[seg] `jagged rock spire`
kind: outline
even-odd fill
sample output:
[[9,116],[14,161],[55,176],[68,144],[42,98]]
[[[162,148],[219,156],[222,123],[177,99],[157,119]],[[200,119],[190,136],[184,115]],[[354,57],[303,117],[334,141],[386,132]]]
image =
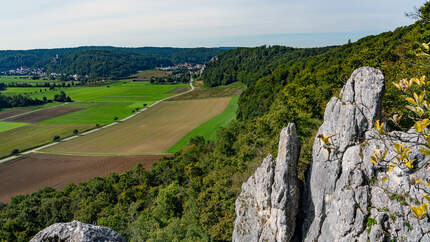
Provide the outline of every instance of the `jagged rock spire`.
[[[373,126],[375,121],[381,118],[381,105],[384,92],[384,77],[379,70],[369,67],[356,69],[343,88],[339,97],[333,97],[327,105],[323,123],[318,131],[322,136],[315,138],[312,155],[312,163],[307,175],[307,179],[300,203],[303,210],[300,216],[301,224],[296,226],[297,206],[296,180],[291,177],[296,174],[296,158],[298,145],[284,145],[291,137],[281,133],[280,148],[276,164],[270,155],[256,172],[242,187],[242,192],[236,202],[236,211],[237,215],[233,237],[233,241],[291,241],[293,234],[298,235],[295,240],[312,242],[317,241],[325,242],[356,241],[430,241],[430,223],[428,217],[420,220],[412,214],[409,204],[423,203],[423,192],[430,194],[430,189],[424,182],[417,185],[412,181],[425,180],[429,177],[427,169],[430,157],[423,156],[415,142],[417,135],[413,132],[392,132],[387,134],[396,139],[391,141],[411,147],[410,157],[415,160],[416,168],[405,171],[397,167],[390,173],[373,165],[370,159],[376,149],[384,147],[384,142],[377,136]],[[388,150],[386,160],[394,160],[396,155],[392,150]],[[324,138],[332,136],[326,144]],[[382,176],[388,178],[385,182],[381,181]],[[292,157],[284,159],[288,162],[282,162],[283,157]],[[284,164],[283,169],[276,169]]]
[[248,242],[259,241],[287,241],[291,239],[294,233],[296,226],[296,216],[298,209],[299,191],[297,177],[297,165],[300,149],[300,144],[296,132],[295,124],[290,124],[283,129],[280,136],[278,155],[275,161],[270,155],[264,159],[261,165],[256,171],[254,175],[249,178],[247,182],[242,185],[242,191],[236,201],[236,219],[234,224],[233,241],[239,242],[244,241]]

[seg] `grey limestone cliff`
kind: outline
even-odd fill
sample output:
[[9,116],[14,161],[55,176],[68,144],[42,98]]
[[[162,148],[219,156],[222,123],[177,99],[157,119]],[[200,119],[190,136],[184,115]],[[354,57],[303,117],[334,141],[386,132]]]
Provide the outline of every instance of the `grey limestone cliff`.
[[[383,241],[395,239],[399,241],[430,241],[427,233],[430,227],[428,220],[419,220],[412,216],[408,203],[419,199],[421,193],[414,188],[411,181],[420,177],[425,178],[425,169],[407,170],[396,168],[394,172],[389,173],[370,162],[370,157],[374,151],[385,146],[374,129],[373,125],[376,120],[380,119],[382,98],[384,91],[384,77],[379,70],[365,66],[355,71],[342,90],[339,98],[333,97],[327,105],[323,123],[318,132],[324,135],[334,135],[330,142],[338,149],[332,151],[329,160],[327,151],[320,140],[316,137],[313,148],[313,157],[307,194],[307,200],[305,225],[303,229],[303,241]],[[414,133],[392,132],[391,136],[396,138],[398,143],[408,145],[407,141]],[[426,158],[419,155],[418,147],[412,148],[411,156],[415,157],[418,163],[426,162]],[[389,151],[386,160],[390,160],[395,155]],[[385,183],[381,181],[386,175],[389,179]]]
[[30,242],[58,241],[71,242],[125,242],[121,235],[114,231],[110,229],[103,227],[82,223],[78,221],[75,221],[67,223],[57,223],[50,226],[39,232],[35,237],[30,240]]
[[[429,216],[419,219],[414,216],[409,206],[423,202],[422,192],[430,193],[430,188],[423,183],[417,186],[414,181],[429,177],[427,165],[429,158],[422,156],[416,143],[420,142],[413,130],[407,132],[392,132],[387,135],[397,143],[411,147],[410,159],[415,159],[414,168],[397,167],[389,174],[386,168],[374,164],[369,160],[374,151],[386,147],[374,128],[375,121],[381,119],[381,104],[385,88],[384,77],[380,70],[369,67],[365,67],[355,70],[338,97],[333,97],[327,105],[324,116],[324,121],[317,133],[326,136],[331,136],[329,149],[317,136],[314,142],[312,154],[312,163],[309,169],[305,188],[301,195],[301,213],[297,215],[296,193],[288,200],[277,199],[278,203],[273,203],[272,196],[291,184],[285,181],[283,186],[273,186],[272,177],[276,177],[272,157],[266,158],[262,165],[242,188],[242,192],[236,203],[236,217],[233,241],[290,241],[295,227],[294,219],[300,216],[296,229],[300,231],[298,240],[311,242],[316,241],[330,242],[337,241],[430,241],[430,227]],[[273,210],[279,207],[290,208],[281,212],[282,216],[273,216]],[[389,148],[386,160],[391,160],[396,155]],[[287,223],[276,224],[277,219],[288,221]],[[388,177],[388,181],[382,182],[382,177]],[[289,169],[288,174],[296,173]],[[411,141],[416,142],[412,146]]]
[[297,165],[300,149],[300,144],[296,134],[295,125],[290,123],[287,128],[283,129],[280,135],[279,149],[277,158],[273,159],[271,155],[265,158],[261,165],[256,171],[254,175],[249,178],[247,182],[242,185],[242,191],[236,201],[236,219],[234,223],[233,241],[245,241],[249,242],[258,241],[287,241],[291,239],[294,233],[296,225],[296,216],[298,209],[299,192],[297,178]]

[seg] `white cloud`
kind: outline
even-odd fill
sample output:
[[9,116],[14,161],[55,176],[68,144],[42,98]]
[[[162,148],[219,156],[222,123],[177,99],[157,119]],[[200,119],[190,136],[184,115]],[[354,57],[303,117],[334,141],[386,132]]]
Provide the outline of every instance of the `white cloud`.
[[190,46],[196,43],[204,43],[204,39],[252,35],[262,35],[283,33],[342,32],[374,31],[390,30],[397,26],[408,24],[411,21],[402,16],[404,12],[422,4],[425,0],[412,0],[408,1],[396,0],[293,0],[229,0],[199,0],[79,0],[17,0],[2,4],[0,11],[0,49],[55,47],[86,45],[119,45],[123,46],[158,45],[179,45]]

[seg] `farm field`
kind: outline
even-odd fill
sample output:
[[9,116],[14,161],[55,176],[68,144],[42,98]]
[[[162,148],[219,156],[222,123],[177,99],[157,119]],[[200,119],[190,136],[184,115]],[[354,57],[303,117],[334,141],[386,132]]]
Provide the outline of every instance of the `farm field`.
[[52,154],[85,155],[134,155],[157,154],[163,154],[189,132],[203,123],[223,112],[230,102],[231,97],[224,97],[222,98],[213,98],[193,100],[175,101],[177,102],[169,101],[163,102],[125,122],[85,136],[41,150],[40,152]]
[[[57,85],[67,85],[72,83],[72,81],[65,81],[46,79],[41,79],[33,80],[28,77],[30,76],[0,76],[0,83],[9,84],[29,84],[34,86],[39,85],[45,85],[43,84],[48,83],[52,84],[54,83]],[[73,81],[73,83],[79,83],[79,81]]]
[[[31,193],[47,186],[62,190],[67,184],[86,181],[97,176],[105,176],[113,172],[121,172],[131,169],[139,162],[149,170],[152,164],[174,150],[179,150],[186,146],[191,137],[201,135],[208,139],[215,137],[216,129],[225,125],[234,118],[238,97],[230,97],[239,91],[231,88],[215,90],[199,88],[194,95],[184,94],[185,98],[165,101],[128,120],[111,127],[55,145],[0,165],[0,183],[2,187],[0,194],[0,202],[7,202],[12,196]],[[77,102],[69,103],[52,103],[37,107],[11,109],[0,112],[1,121],[0,126],[0,157],[6,157],[15,149],[22,151],[52,142],[54,136],[67,137],[71,136],[76,128],[80,133],[94,128],[98,125],[105,125],[113,122],[115,117],[121,119],[130,115],[135,111],[158,100],[189,90],[188,84],[166,85],[154,85],[147,82],[122,81],[117,83],[99,87],[73,87],[37,92],[38,88],[7,88],[7,95],[23,93],[34,98],[40,98],[47,94],[49,98],[63,90]]]
[[139,81],[148,81],[152,79],[150,78],[165,77],[170,76],[172,72],[159,70],[157,69],[153,69],[155,70],[150,70],[140,71],[136,74],[130,77]]
[[48,119],[63,115],[68,113],[75,112],[82,109],[79,108],[62,105],[58,106],[44,109],[30,112],[19,115],[5,119],[4,120],[4,121],[11,122],[34,123],[35,123]]
[[145,169],[150,169],[153,163],[159,160],[163,156],[107,156],[109,157],[99,156],[95,157],[91,156],[68,156],[37,154],[31,154],[31,155],[19,158],[5,164],[0,164],[0,182],[1,186],[0,193],[0,202],[7,203],[11,197],[21,194],[27,194],[35,192],[47,186],[57,189],[62,189],[68,184],[88,181],[92,178],[105,176],[114,172],[119,173],[132,169],[140,162]]
[[73,135],[73,130],[85,131],[95,127],[95,125],[89,124],[42,124],[39,123],[35,124],[31,124],[24,126],[1,132],[0,135],[0,144],[2,144],[0,147],[0,157],[5,157],[11,154],[12,149],[17,149],[21,151],[25,150],[45,144],[52,142],[54,136],[67,137]]
[[1,122],[0,120],[0,132],[1,132],[17,128],[23,126],[28,125],[25,123],[7,122]]
[[29,97],[41,99],[45,97],[49,99],[53,99],[55,95],[63,91],[75,101],[86,102],[90,101],[107,102],[145,102],[149,103],[174,95],[168,92],[170,92],[175,89],[182,86],[186,86],[189,84],[161,85],[154,85],[147,82],[133,82],[127,81],[109,85],[93,87],[87,86],[56,88],[53,90],[35,87],[23,88],[8,88],[0,93],[7,95],[27,94]]
[[18,83],[39,83],[50,82],[54,82],[56,81],[48,80],[41,80],[43,79],[35,80],[29,79],[29,76],[0,76],[0,83],[9,83],[13,82]]
[[[114,121],[114,117],[118,117],[119,120],[132,114],[132,110],[135,109],[134,103],[128,102],[118,102],[114,103],[108,102],[95,102],[91,103],[87,102],[77,103],[71,103],[67,105],[70,108],[75,108],[81,110],[77,112],[72,112],[58,117],[54,117],[50,119],[42,121],[41,123],[50,124],[98,124],[102,125],[111,123]],[[143,108],[143,105],[139,105],[139,108]]]
[[180,151],[187,146],[191,138],[198,136],[203,136],[207,140],[215,140],[217,131],[220,127],[224,127],[230,122],[235,119],[238,106],[238,101],[239,97],[237,96],[232,97],[230,102],[224,111],[218,115],[194,129],[181,139],[177,143],[167,150],[167,153],[175,153]]
[[221,97],[225,97],[240,96],[240,95],[244,89],[242,88],[233,87],[218,88],[214,88],[196,87],[193,92],[190,92],[180,96],[169,99],[169,101],[189,100],[196,99],[214,98]]
[[1,111],[0,114],[0,120],[4,119],[21,114],[28,112],[29,112],[29,110],[21,109],[22,108],[18,108],[16,109],[12,109],[4,111]]
[[17,149],[21,151],[52,142],[54,136],[67,137],[73,135],[73,130],[77,129],[80,132],[94,128],[98,125],[106,125],[129,116],[138,109],[142,109],[146,105],[150,105],[156,101],[176,94],[171,92],[180,88],[186,87],[186,84],[169,85],[155,85],[148,83],[135,83],[128,81],[116,83],[107,86],[58,88],[41,93],[34,91],[29,95],[28,90],[39,90],[39,88],[9,88],[1,93],[17,93],[21,92],[28,96],[35,98],[40,98],[44,94],[53,95],[58,94],[60,90],[67,90],[67,95],[71,95],[76,102],[70,103],[49,103],[44,105],[31,107],[8,109],[0,112],[0,120],[3,122],[0,127],[0,141],[3,145],[0,148],[0,157],[4,157],[10,155],[12,150]]

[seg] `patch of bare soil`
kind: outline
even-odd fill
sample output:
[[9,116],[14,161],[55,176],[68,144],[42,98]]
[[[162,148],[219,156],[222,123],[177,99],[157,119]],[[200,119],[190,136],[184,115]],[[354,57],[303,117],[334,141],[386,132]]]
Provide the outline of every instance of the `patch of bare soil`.
[[22,194],[30,194],[48,186],[57,189],[62,189],[68,184],[84,182],[96,177],[101,177],[106,176],[112,173],[120,173],[134,168],[138,163],[142,164],[144,168],[148,169],[163,156],[156,155],[144,156],[71,156],[43,154],[32,154],[4,164],[0,164],[0,201],[4,203],[8,203],[11,197]]
[[3,119],[11,117],[17,115],[22,114],[30,111],[22,109],[11,109],[13,110],[9,110],[0,112],[0,120]]

